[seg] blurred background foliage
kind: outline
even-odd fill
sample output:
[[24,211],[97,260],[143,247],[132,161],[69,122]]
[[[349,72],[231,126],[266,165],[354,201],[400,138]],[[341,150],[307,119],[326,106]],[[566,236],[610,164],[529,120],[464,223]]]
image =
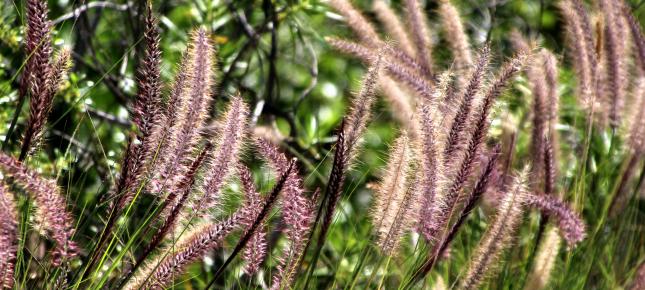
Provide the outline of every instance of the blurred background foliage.
[[[326,182],[330,164],[329,151],[334,142],[334,130],[338,127],[353,92],[357,91],[364,68],[360,62],[332,50],[325,42],[325,36],[353,37],[339,15],[331,11],[322,0],[197,0],[193,1],[157,0],[153,4],[160,18],[163,59],[162,77],[169,85],[192,29],[201,25],[209,30],[217,49],[219,73],[216,92],[217,102],[211,113],[214,120],[230,96],[239,92],[251,105],[257,134],[280,139],[288,152],[298,157],[309,188],[314,188]],[[74,66],[63,92],[56,97],[43,148],[31,162],[48,175],[57,177],[67,191],[69,201],[80,218],[78,240],[91,240],[103,223],[97,213],[107,200],[102,199],[112,184],[130,129],[129,112],[136,89],[135,69],[140,55],[145,1],[99,1],[51,0],[49,17],[55,24],[54,42],[57,47],[67,46],[72,49]],[[366,188],[378,175],[389,145],[399,130],[386,103],[380,99],[366,138],[366,147],[349,179],[337,221],[331,233],[325,255],[337,258],[328,260],[340,281],[348,280],[360,250],[369,243],[369,226],[366,213],[371,195]],[[467,0],[453,2],[459,8],[474,48],[490,41],[496,65],[512,54],[507,34],[513,29],[517,29],[564,58],[564,27],[554,0]],[[0,139],[5,150],[17,151],[29,107],[18,97],[18,78],[25,60],[21,45],[24,32],[23,2],[16,0],[0,0]],[[506,121],[527,127],[530,92],[524,80],[519,80],[498,106],[492,134],[499,136]],[[582,134],[575,122],[583,117],[574,103],[572,71],[564,67],[561,73],[561,114],[564,155],[575,153],[567,144],[578,144]],[[450,54],[438,27],[435,1],[427,1],[425,8],[433,31],[435,48],[434,61],[442,67],[450,67]],[[519,134],[516,151],[519,157],[528,155],[529,134]],[[635,16],[645,23],[645,0],[630,0]],[[475,229],[459,239],[476,241],[485,225],[479,224]],[[463,265],[471,253],[461,250],[452,265]],[[352,1],[364,11],[371,11],[371,0]],[[571,179],[575,164],[562,164],[563,172]],[[399,1],[391,1],[395,9],[402,9]],[[600,138],[597,146],[606,146],[607,141]],[[318,273],[334,277],[334,272]],[[15,120],[15,130],[8,131]],[[217,132],[217,124],[213,123],[213,132]]]

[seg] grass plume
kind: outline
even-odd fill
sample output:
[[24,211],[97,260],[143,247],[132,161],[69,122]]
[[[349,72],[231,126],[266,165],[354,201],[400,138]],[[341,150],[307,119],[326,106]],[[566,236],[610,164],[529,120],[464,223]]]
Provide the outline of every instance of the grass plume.
[[382,24],[388,36],[394,39],[407,55],[414,57],[416,52],[413,43],[405,29],[405,27],[391,7],[382,0],[378,0],[373,2],[372,8],[374,11],[378,19]]
[[73,258],[78,255],[78,250],[77,245],[72,239],[74,232],[73,219],[70,213],[66,210],[67,206],[64,195],[62,195],[56,181],[43,178],[36,172],[27,168],[16,159],[3,153],[0,153],[0,169],[5,176],[11,177],[14,183],[24,189],[34,201],[36,206],[36,220],[47,234],[55,243],[52,255],[52,264],[57,266]]
[[535,258],[533,262],[534,264],[532,269],[527,279],[524,289],[529,290],[536,290],[545,289],[549,282],[551,274],[555,267],[557,256],[560,249],[561,240],[557,227],[551,227],[545,232],[545,237],[542,241],[539,247]]
[[439,8],[438,12],[441,18],[442,27],[445,33],[449,45],[453,54],[453,58],[455,62],[456,69],[462,71],[469,68],[472,64],[472,53],[468,39],[469,39],[464,29],[460,14],[456,7],[451,2],[451,0],[441,0],[439,3]]
[[219,198],[221,188],[225,180],[231,173],[237,161],[246,135],[248,130],[247,126],[248,120],[248,108],[239,95],[232,99],[228,109],[221,120],[222,126],[222,132],[214,151],[212,159],[203,183],[203,196],[199,197],[194,207],[195,211],[201,215],[204,211],[214,206]]
[[[208,111],[213,99],[211,90],[215,78],[214,51],[207,32],[203,29],[198,29],[192,33],[189,47],[180,67],[171,91],[170,100],[167,111],[167,123],[171,121],[168,134],[168,146],[163,146],[160,155],[160,159],[153,183],[153,190],[161,191],[165,189],[170,191],[175,190],[191,161],[191,155],[197,146],[199,139],[200,129],[204,127]],[[172,111],[175,111],[175,116],[171,115]]]
[[537,208],[551,216],[556,217],[559,229],[567,243],[569,247],[573,247],[585,238],[586,233],[584,221],[571,209],[568,206],[558,199],[552,196],[528,194],[526,197],[526,201],[527,205]]
[[515,230],[521,222],[524,211],[523,206],[524,199],[527,191],[526,185],[527,181],[527,168],[515,178],[513,184],[505,194],[497,209],[497,213],[494,219],[490,224],[487,230],[474,253],[467,271],[464,277],[461,281],[458,289],[476,289],[483,283],[485,278],[492,272],[496,262],[504,251],[510,246]]
[[404,4],[406,12],[406,18],[408,22],[409,31],[411,32],[414,43],[416,47],[416,56],[420,61],[424,67],[426,73],[431,75],[433,67],[431,46],[429,37],[430,33],[427,22],[426,17],[420,2],[417,0],[405,0]]
[[412,167],[412,151],[410,142],[406,132],[404,130],[392,146],[389,159],[386,166],[386,172],[382,178],[380,183],[375,191],[371,210],[374,229],[375,234],[377,238],[377,244],[384,254],[389,255],[393,255],[397,249],[400,241],[404,233],[416,218],[416,211],[417,201],[414,199],[415,191],[408,188],[410,180]]
[[52,61],[53,49],[51,42],[51,23],[48,17],[47,1],[29,0],[26,4],[26,12],[27,22],[25,41],[25,53],[27,60],[20,84],[20,94],[24,97],[27,93],[30,95],[29,114],[20,152],[19,160],[24,160],[38,145],[42,137],[43,130],[53,103],[53,99],[59,88],[61,81],[71,66],[70,57],[70,52],[66,49],[61,50],[56,59]]
[[6,186],[0,184],[0,289],[12,289],[14,284],[14,269],[16,261],[18,248],[18,224],[16,206],[12,193],[8,191]]

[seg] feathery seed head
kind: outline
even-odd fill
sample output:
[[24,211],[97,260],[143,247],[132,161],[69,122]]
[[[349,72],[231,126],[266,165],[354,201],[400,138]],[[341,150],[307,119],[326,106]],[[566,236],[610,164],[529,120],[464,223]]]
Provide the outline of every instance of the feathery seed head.
[[242,218],[241,214],[237,212],[220,223],[214,224],[205,223],[194,227],[177,241],[176,244],[170,246],[147,264],[138,274],[133,277],[125,287],[125,289],[164,289],[185,271],[186,267],[202,257],[210,250],[220,245],[223,239],[240,225]]
[[381,75],[379,79],[378,86],[382,94],[389,103],[392,108],[392,113],[395,119],[410,132],[418,132],[417,123],[413,121],[414,111],[414,101],[409,94],[408,94],[390,77],[386,75]]
[[[427,73],[423,72],[423,67],[414,60],[406,57],[398,51],[386,47],[387,57],[384,61],[384,67],[392,78],[397,80],[420,96],[426,99],[431,99],[434,94],[433,86],[431,78],[427,77]],[[364,63],[371,64],[373,61],[373,55],[378,55],[375,49],[366,46],[358,43],[331,37],[325,39],[333,47],[342,52],[360,58]]]
[[376,83],[379,78],[380,71],[383,60],[383,55],[381,52],[369,68],[366,74],[363,78],[361,89],[357,96],[353,100],[347,115],[347,119],[346,126],[344,130],[345,136],[345,141],[344,148],[346,152],[344,155],[347,160],[344,164],[350,164],[357,154],[357,147],[360,146],[361,138],[365,130],[367,123],[371,117],[371,112],[372,106],[375,101],[375,89]]
[[210,166],[206,174],[203,184],[203,197],[200,197],[195,205],[197,213],[202,213],[214,206],[219,197],[221,188],[229,175],[233,172],[239,157],[246,136],[248,131],[248,107],[239,95],[232,98],[228,109],[220,121],[222,130],[217,143]]
[[389,36],[393,38],[398,43],[398,47],[403,48],[404,53],[410,56],[415,56],[415,48],[404,27],[399,18],[391,7],[382,0],[378,0],[373,2],[373,9],[378,19],[383,25],[385,29]]
[[558,233],[558,228],[552,227],[546,231],[545,236],[537,251],[533,264],[533,267],[527,279],[524,289],[527,290],[538,290],[543,289],[547,286],[551,276],[552,271],[555,265],[561,242],[561,239]]
[[37,148],[49,113],[51,109],[53,98],[65,70],[58,67],[53,67],[51,58],[53,51],[51,40],[51,23],[48,18],[48,12],[47,1],[35,0],[28,0],[26,4],[26,18],[25,53],[27,59],[20,83],[20,96],[30,95],[29,112],[26,129],[23,138],[19,160],[23,160]]
[[[475,67],[472,72],[470,79],[462,97],[460,99],[459,109],[454,117],[445,147],[444,157],[451,157],[461,149],[457,147],[462,144],[461,140],[461,136],[466,133],[465,130],[471,118],[471,112],[474,105],[474,99],[479,92],[485,76],[490,58],[490,48],[486,45],[482,49]],[[447,159],[443,162],[448,162],[452,159]]]
[[435,220],[432,211],[434,206],[436,193],[439,189],[438,180],[443,179],[443,156],[440,152],[435,131],[433,117],[432,107],[426,103],[421,103],[418,108],[418,119],[420,131],[418,135],[420,139],[416,142],[419,147],[419,155],[421,159],[418,175],[418,187],[421,197],[421,206],[419,214],[420,230],[423,235],[427,238],[434,227]]
[[381,41],[373,26],[365,18],[348,0],[332,0],[328,2],[332,8],[345,17],[347,24],[364,44],[371,47],[379,47]]
[[528,171],[528,167],[526,167],[515,179],[512,186],[507,191],[497,210],[497,213],[494,219],[489,225],[487,230],[477,247],[472,258],[467,273],[457,289],[477,289],[484,281],[487,275],[490,275],[497,263],[502,253],[510,246],[515,229],[521,222],[523,214],[523,203],[526,197],[527,190],[526,186]]
[[[266,227],[263,221],[254,233],[249,242],[245,247],[242,254],[243,260],[247,262],[244,268],[244,272],[248,275],[253,275],[259,270],[267,254]],[[239,170],[240,179],[245,195],[246,203],[250,205],[254,205],[255,216],[261,211],[260,196],[254,185],[250,169],[245,166],[240,166]]]
[[442,27],[445,31],[446,38],[453,54],[453,59],[456,61],[456,70],[463,70],[471,66],[472,62],[472,59],[470,47],[467,36],[464,29],[460,14],[456,7],[452,4],[450,0],[439,1],[439,14],[441,17],[442,23]]
[[624,58],[628,57],[625,41],[625,29],[623,26],[623,21],[616,3],[619,1],[600,0],[599,3],[600,9],[603,14],[604,20],[604,55],[607,82],[606,93],[601,95],[608,97],[607,103],[610,105],[608,113],[613,129],[620,125],[620,113],[622,112],[627,86],[627,72]]
[[548,215],[553,216],[557,219],[558,227],[564,238],[570,248],[574,247],[586,237],[586,227],[584,221],[569,207],[564,203],[555,197],[546,195],[530,194],[526,196],[526,205],[537,208]]
[[55,181],[42,178],[39,174],[27,168],[17,160],[10,156],[0,152],[0,169],[5,175],[13,178],[13,182],[25,189],[33,199],[36,205],[36,218],[46,232],[56,244],[52,254],[54,265],[60,265],[64,260],[68,260],[74,257],[79,253],[76,244],[71,239],[74,234],[73,218],[66,209],[67,205],[64,197],[61,193]]
[[634,91],[635,104],[637,109],[633,114],[633,118],[631,118],[629,126],[629,137],[628,142],[629,146],[632,151],[640,153],[645,151],[645,77],[640,77],[638,80],[638,84]]
[[152,14],[152,10],[148,2],[147,12],[145,20],[145,29],[144,33],[145,45],[144,57],[138,71],[138,80],[139,86],[137,94],[137,98],[134,105],[134,112],[133,121],[137,126],[140,132],[140,138],[143,138],[142,143],[146,142],[145,138],[149,137],[157,124],[161,105],[161,82],[160,78],[161,60],[161,52],[159,48],[160,37],[157,28],[157,20]]
[[417,220],[417,210],[418,203],[416,199],[416,191],[409,188],[412,175],[413,163],[413,154],[407,134],[405,131],[397,139],[392,147],[389,159],[386,166],[386,171],[374,194],[372,209],[372,218],[378,245],[386,255],[391,255],[395,253],[402,237],[409,228],[413,222]]
[[374,104],[374,96],[376,83],[379,77],[383,55],[381,53],[372,64],[363,78],[363,82],[360,91],[352,101],[347,117],[347,121],[345,129],[345,141],[344,148],[346,152],[344,155],[347,160],[344,164],[351,164],[352,159],[354,159],[361,141],[362,136],[364,132],[368,122],[371,117],[372,104]]
[[594,47],[592,33],[587,13],[579,0],[567,0],[565,1],[560,1],[559,4],[566,25],[568,40],[567,42],[570,47],[571,55],[574,59],[573,63],[578,79],[578,96],[581,100],[582,104],[590,111],[595,104],[596,90],[595,86],[596,78],[596,66],[597,60]]
[[266,257],[268,248],[267,239],[267,231],[265,227],[261,227],[254,233],[244,251],[242,255],[244,261],[246,261],[246,265],[244,267],[244,272],[248,275],[252,275],[258,272],[260,268]]
[[72,66],[71,54],[71,50],[68,48],[62,48],[58,53],[53,64],[53,67],[51,75],[51,81],[52,85],[50,94],[53,96],[59,89],[62,85],[63,79],[68,73]]
[[191,154],[195,151],[200,139],[199,137],[200,131],[205,125],[205,121],[210,107],[213,100],[212,91],[215,75],[215,54],[207,32],[202,28],[193,31],[187,52],[180,68],[171,93],[171,100],[177,107],[172,109],[177,111],[174,123],[168,133],[169,142],[168,146],[164,146],[156,175],[156,182],[162,185],[157,184],[155,189],[160,190],[165,186],[171,190],[176,187],[186,172],[188,166],[191,162]]
[[0,289],[12,289],[14,282],[14,270],[16,261],[18,246],[18,240],[19,236],[18,229],[18,224],[16,206],[12,193],[2,184],[0,184]]
[[412,34],[413,39],[417,49],[416,56],[422,63],[427,74],[431,74],[433,65],[432,60],[432,50],[429,37],[430,33],[427,22],[425,13],[424,13],[419,0],[405,0],[406,20],[407,18],[409,29]]

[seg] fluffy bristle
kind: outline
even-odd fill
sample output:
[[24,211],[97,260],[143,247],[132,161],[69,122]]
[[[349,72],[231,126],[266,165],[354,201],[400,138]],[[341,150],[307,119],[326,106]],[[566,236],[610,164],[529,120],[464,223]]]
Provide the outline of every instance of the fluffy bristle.
[[366,127],[367,123],[371,116],[372,105],[375,101],[375,88],[379,75],[382,62],[382,56],[379,56],[370,67],[363,79],[361,90],[352,102],[347,117],[346,126],[344,130],[345,135],[344,137],[345,143],[344,147],[346,151],[344,155],[347,159],[346,164],[350,163],[351,159],[355,158],[356,154],[356,150],[360,145],[361,139]]
[[632,118],[630,119],[629,130],[629,136],[628,143],[631,150],[635,152],[641,152],[645,151],[645,77],[640,77],[636,88],[634,96],[635,98],[634,103],[636,108]]
[[[297,274],[296,272],[308,241],[309,236],[315,216],[315,204],[305,197],[301,178],[297,178],[290,176],[285,184],[282,205],[282,213],[285,225],[284,233],[288,241],[288,246],[284,248],[282,254],[278,260],[278,270],[272,280],[272,289],[280,289],[292,287],[291,285]],[[292,174],[297,175],[296,170],[292,170]]]
[[570,208],[564,203],[558,199],[552,196],[542,195],[535,195],[531,194],[527,195],[526,202],[529,206],[535,207],[547,214],[556,218],[560,232],[561,232],[569,247],[574,247],[586,237],[586,227],[583,220]]
[[521,222],[523,214],[523,203],[526,193],[527,169],[524,169],[517,177],[498,206],[497,213],[477,247],[472,258],[467,272],[462,280],[458,289],[477,289],[483,282],[487,275],[490,275],[504,250],[510,246],[515,229]]
[[176,79],[171,95],[172,103],[168,105],[180,107],[167,110],[176,110],[177,114],[173,125],[168,132],[168,145],[163,147],[160,153],[161,158],[158,164],[154,182],[156,186],[154,190],[161,191],[165,189],[170,191],[175,190],[178,183],[186,172],[187,168],[191,161],[191,155],[198,144],[200,131],[204,127],[209,108],[213,100],[211,89],[214,81],[214,50],[205,30],[200,29],[193,32],[189,48]]
[[25,167],[17,160],[3,153],[0,153],[0,168],[4,174],[11,177],[16,184],[25,189],[33,199],[36,205],[36,218],[42,227],[42,229],[48,233],[56,244],[53,253],[53,265],[60,265],[64,262],[74,257],[78,254],[77,244],[71,240],[74,232],[73,220],[71,214],[66,210],[67,206],[64,196],[60,192],[58,186],[54,180],[44,179],[35,172]]
[[139,86],[136,99],[133,110],[133,121],[139,130],[139,138],[142,139],[143,146],[152,146],[157,144],[147,144],[149,140],[147,140],[152,134],[159,119],[159,115],[161,107],[161,82],[160,78],[161,62],[162,58],[159,46],[160,37],[157,28],[157,19],[153,16],[149,1],[145,22],[145,29],[144,33],[145,47],[144,55],[138,71],[138,84]]
[[373,26],[369,23],[361,13],[361,12],[354,8],[352,4],[347,0],[332,0],[328,3],[333,9],[344,16],[348,26],[349,26],[363,43],[371,47],[376,47],[380,46],[381,41]]
[[232,100],[227,111],[221,120],[222,126],[222,130],[215,150],[203,184],[203,197],[198,198],[195,205],[194,204],[196,213],[200,214],[214,206],[219,198],[220,192],[226,178],[233,172],[244,142],[248,131],[248,108],[240,96],[236,96]]
[[[467,86],[463,95],[460,99],[460,103],[457,113],[454,117],[445,147],[444,155],[448,157],[454,156],[454,154],[459,151],[458,146],[462,143],[461,140],[463,134],[471,117],[471,112],[474,106],[474,99],[479,92],[485,76],[490,58],[490,49],[486,45],[482,50],[476,65],[473,71]],[[445,159],[446,163],[452,159]]]
[[419,130],[415,128],[416,124],[413,120],[412,116],[414,115],[414,101],[409,94],[408,94],[391,78],[385,75],[381,75],[378,84],[379,89],[391,107],[391,111],[395,119],[408,130],[411,132],[415,132]]
[[133,267],[130,271],[135,273],[137,269],[160,244],[165,238],[168,233],[172,232],[181,215],[183,209],[192,192],[195,183],[198,170],[200,170],[207,156],[211,152],[212,147],[211,143],[207,143],[205,147],[193,162],[184,178],[181,182],[176,191],[171,192],[166,198],[161,206],[161,216],[163,220],[160,227],[153,236],[150,242],[146,247],[143,253],[136,261]]
[[[259,270],[267,254],[266,227],[263,222],[254,233],[245,247],[242,256],[246,264],[244,267],[244,272],[248,275],[253,275]],[[239,173],[241,183],[244,190],[245,198],[248,204],[258,203],[260,199],[260,196],[255,187],[250,169],[245,166],[240,166]]]
[[416,195],[415,191],[408,188],[409,184],[412,167],[412,159],[413,153],[411,150],[407,133],[403,132],[392,147],[389,159],[386,166],[387,170],[374,194],[372,209],[372,220],[377,238],[377,244],[386,255],[392,255],[397,249],[402,236],[409,227],[416,219],[416,210],[417,202],[414,197]]
[[419,106],[418,126],[420,130],[418,134],[419,139],[417,142],[419,147],[420,159],[420,171],[418,174],[419,184],[419,188],[421,199],[421,206],[419,216],[420,232],[429,240],[435,219],[434,221],[432,209],[434,205],[436,193],[438,189],[437,181],[442,172],[443,155],[439,153],[439,148],[437,143],[431,106],[424,103]]
[[398,47],[402,48],[404,52],[408,55],[415,56],[415,48],[404,27],[399,18],[393,10],[382,0],[378,0],[373,2],[373,9],[378,19],[383,25],[386,33],[391,37],[398,43]]
[[[436,228],[431,236],[435,236],[445,229],[460,194],[463,188],[474,169],[476,164],[476,158],[480,152],[480,148],[484,142],[490,125],[489,118],[489,114],[492,108],[494,102],[508,85],[510,81],[521,69],[528,56],[522,53],[505,64],[498,76],[483,97],[482,103],[476,111],[473,117],[473,124],[463,151],[463,155],[458,162],[453,168],[455,168],[451,181],[434,210],[433,216],[436,218]],[[452,158],[450,155],[444,158]]]
[[446,38],[452,51],[453,57],[457,70],[464,70],[470,67],[472,63],[472,54],[470,49],[470,45],[468,41],[468,37],[465,32],[460,14],[456,7],[452,4],[450,0],[441,0],[439,3],[439,15],[441,16],[442,26],[445,32]]
[[561,12],[566,25],[568,40],[567,42],[570,47],[572,57],[578,80],[578,95],[583,105],[590,110],[595,104],[595,84],[596,78],[595,73],[597,60],[592,39],[590,26],[587,14],[579,0],[568,1],[568,0],[559,2]]
[[130,283],[124,289],[163,289],[173,282],[176,277],[180,276],[188,265],[193,262],[202,257],[210,250],[218,246],[225,237],[239,226],[242,219],[241,215],[236,212],[229,218],[217,224],[204,224],[197,226],[192,229],[166,251],[167,255],[162,253],[155,259],[148,263],[145,269],[131,279]]
[[549,281],[556,262],[557,256],[560,249],[561,240],[557,228],[552,227],[547,230],[544,238],[537,251],[537,253],[533,261],[533,267],[527,279],[524,289],[527,290],[536,290],[545,289]]
[[0,289],[12,289],[14,282],[14,270],[16,261],[18,246],[18,224],[16,206],[12,193],[8,191],[6,187],[0,184]]
[[257,230],[253,235],[250,240],[248,245],[246,246],[242,256],[246,263],[243,270],[248,275],[253,275],[259,271],[265,258],[266,258],[268,246],[267,241],[267,229],[263,227]]
[[603,14],[605,27],[604,28],[604,51],[603,55],[606,62],[603,67],[606,69],[606,93],[601,95],[608,97],[607,103],[609,104],[609,116],[612,128],[617,128],[620,124],[620,116],[624,104],[627,85],[627,72],[624,58],[628,55],[625,42],[626,33],[617,3],[618,1],[601,0],[599,3],[600,9]]
[[[398,81],[425,99],[432,99],[433,95],[433,87],[432,80],[429,80],[416,61],[405,58],[404,56],[386,48],[387,57],[384,61],[384,67],[390,76]],[[342,52],[359,58],[364,62],[370,64],[373,62],[373,55],[378,55],[377,50],[369,48],[358,43],[331,37],[327,38],[327,42],[336,49]]]
[[424,66],[427,73],[431,75],[433,66],[432,57],[432,49],[429,38],[430,32],[427,22],[426,17],[420,2],[417,0],[405,0],[406,17],[408,22],[409,29],[411,32],[417,50],[415,55]]
[[20,96],[30,95],[29,108],[29,114],[23,139],[19,160],[23,160],[37,148],[46,122],[52,106],[53,98],[59,87],[61,80],[69,68],[69,54],[68,50],[63,50],[56,61],[52,61],[53,48],[51,42],[51,23],[48,18],[48,12],[47,1],[35,0],[28,0],[26,4],[26,14],[25,53],[28,57],[20,83]]

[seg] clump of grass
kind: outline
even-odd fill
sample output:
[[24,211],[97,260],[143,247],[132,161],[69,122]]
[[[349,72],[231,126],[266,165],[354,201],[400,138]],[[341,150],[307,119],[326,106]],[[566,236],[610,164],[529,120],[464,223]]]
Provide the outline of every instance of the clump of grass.
[[62,80],[71,66],[70,57],[70,52],[66,49],[61,50],[56,58],[52,60],[53,54],[53,49],[51,41],[51,24],[48,18],[48,7],[46,1],[33,0],[26,2],[26,21],[25,52],[27,60],[20,84],[20,93],[23,98],[28,94],[30,98],[29,107],[29,115],[23,139],[19,160],[23,160],[38,147],[48,115],[51,110],[54,96],[58,91]]
[[[411,288],[433,280],[434,289],[444,289],[446,283],[463,290],[484,287],[497,274],[507,279],[507,272],[525,268],[518,278],[526,289],[571,286],[555,279],[577,271],[594,278],[593,263],[612,246],[602,247],[614,231],[623,236],[622,224],[611,217],[642,187],[643,174],[633,181],[645,151],[643,64],[645,57],[642,31],[623,2],[601,0],[592,14],[581,0],[566,0],[558,3],[566,23],[569,50],[563,59],[517,32],[508,35],[517,53],[496,67],[494,43],[472,43],[456,6],[447,0],[438,2],[438,17],[452,57],[450,64],[434,62],[435,38],[421,0],[404,0],[403,18],[382,0],[373,3],[376,18],[395,42],[385,41],[376,26],[347,0],[333,0],[329,2],[355,33],[357,41],[332,37],[326,40],[333,47],[368,64],[361,86],[330,143],[329,179],[313,185],[297,161],[280,150],[299,156],[318,155],[317,151],[297,152],[292,145],[298,140],[287,138],[276,144],[250,136],[256,119],[242,94],[214,96],[217,77],[215,43],[206,28],[194,29],[168,95],[163,95],[161,35],[150,1],[143,19],[143,54],[139,58],[137,94],[133,104],[132,124],[116,184],[110,188],[112,203],[104,217],[104,230],[81,247],[75,239],[76,223],[58,182],[24,162],[42,138],[54,96],[69,67],[70,51],[62,50],[54,59],[46,2],[28,0],[25,48],[28,58],[20,83],[20,95],[30,97],[30,110],[19,158],[0,152],[0,210],[0,287],[24,287],[16,281],[47,271],[47,283],[62,289],[74,278],[73,288],[162,289],[180,282],[198,260],[215,257],[214,268],[205,269],[205,286],[244,288],[243,282],[272,289],[307,288],[321,276],[338,286],[370,288],[374,278],[380,276],[379,288]],[[348,259],[328,244],[327,236],[334,229],[333,222],[347,187],[361,187],[363,183],[344,184],[361,159],[361,150],[376,108],[390,110],[402,129],[387,153],[379,181],[365,190],[371,197],[371,227],[357,230],[369,243],[347,239],[345,252],[354,252],[356,243],[365,245],[358,259]],[[561,92],[560,69],[572,63],[578,87],[574,93],[586,112],[581,134],[560,122]],[[497,132],[495,106],[504,106],[505,93],[518,91],[531,95],[531,106],[519,109],[530,123],[530,133],[512,117],[500,121],[520,135],[521,148]],[[49,260],[24,250],[29,233],[24,221],[51,241],[52,249]],[[255,182],[253,169],[259,163],[272,172],[273,184],[266,194]],[[643,265],[613,284],[640,286]],[[564,159],[562,142],[567,144],[582,155]],[[530,164],[512,178],[513,169],[519,163]],[[223,110],[217,109],[216,97],[227,100]],[[561,242],[566,242],[568,255],[560,258]],[[38,260],[38,267],[23,264],[21,259]],[[379,91],[389,103],[377,107]],[[573,285],[590,283],[593,278],[579,278]],[[481,199],[494,200],[492,204],[478,208]],[[341,272],[349,265],[355,269],[351,276]],[[207,135],[211,120],[217,134]],[[539,222],[530,213],[533,208],[541,215]],[[612,134],[606,149],[604,145],[608,129]],[[261,115],[263,100],[253,112]],[[635,241],[614,241],[615,247]],[[559,138],[565,127],[569,138]],[[620,172],[609,174],[621,162]],[[636,259],[626,259],[625,267]]]
[[[35,220],[38,225],[37,227],[46,235],[50,237],[55,243],[51,261],[54,266],[60,266],[62,263],[67,262],[78,255],[78,248],[76,243],[71,239],[74,235],[74,229],[72,216],[67,210],[67,205],[64,196],[60,191],[56,181],[43,178],[36,172],[27,168],[19,160],[0,152],[0,171],[14,183],[24,189],[34,201],[36,205]],[[10,181],[6,177],[5,182]]]

